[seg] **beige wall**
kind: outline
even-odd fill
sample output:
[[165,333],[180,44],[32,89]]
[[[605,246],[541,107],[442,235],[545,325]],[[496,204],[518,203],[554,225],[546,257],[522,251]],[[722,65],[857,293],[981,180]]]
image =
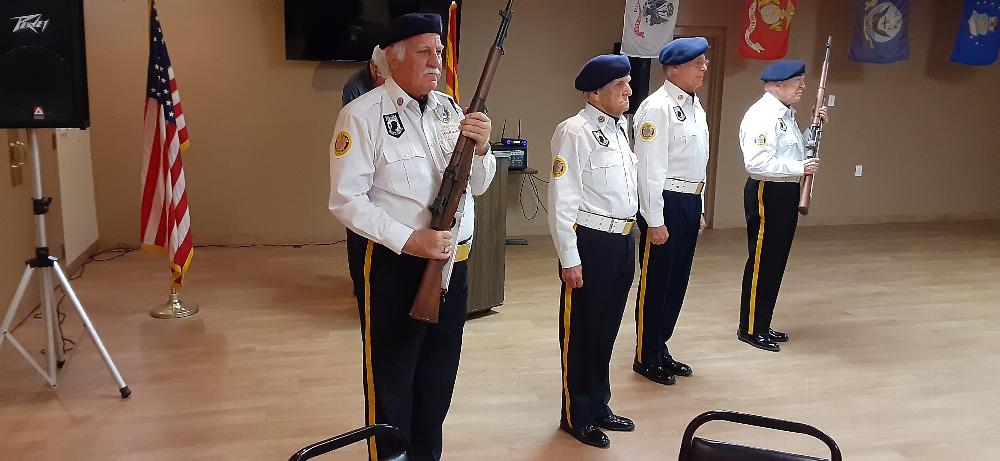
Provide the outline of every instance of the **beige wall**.
[[[344,80],[357,66],[284,61],[282,1],[221,1],[185,0],[159,3],[159,15],[178,82],[191,141],[185,160],[185,170],[195,243],[243,242],[330,241],[344,234],[325,209],[328,194],[327,149],[333,122],[340,105],[340,88]],[[101,241],[104,246],[122,242],[134,244],[138,241],[139,175],[142,158],[141,129],[148,41],[146,2],[112,2],[92,0],[85,2],[95,174]]]
[[[327,241],[343,237],[343,229],[325,211],[328,190],[327,149],[344,79],[359,65],[284,61],[282,0],[176,0],[160,4],[160,16],[178,79],[192,142],[185,161],[195,243]],[[1000,133],[994,114],[1000,103],[1000,65],[980,68],[952,65],[946,61],[961,2],[920,0],[911,3],[911,60],[893,65],[862,65],[845,60],[855,18],[838,2],[801,2],[793,24],[791,57],[804,58],[815,72],[824,35],[836,36],[829,90],[838,97],[824,140],[824,174],[818,183],[814,210],[804,224],[994,216],[1000,214],[1000,188],[995,173],[1000,167]],[[582,101],[572,87],[572,78],[587,57],[608,51],[620,37],[624,0],[526,1],[518,1],[504,59],[488,103],[498,131],[503,117],[522,120],[522,133],[531,143],[530,165],[546,173],[549,168],[549,140],[553,126],[579,109]],[[142,103],[147,48],[145,2],[86,1],[95,182],[102,245],[137,242]],[[741,0],[683,1],[678,24],[728,27],[726,78],[720,136],[716,227],[742,226],[741,193],[743,174],[735,138],[741,113],[761,94],[757,76],[766,63],[737,59]],[[474,89],[488,45],[493,41],[502,0],[465,0],[460,75],[466,99]],[[511,234],[546,233],[544,212],[531,222],[523,221],[512,194],[507,227]],[[853,178],[854,164],[864,163],[865,176]]]
[[[828,91],[838,97],[824,136],[824,172],[817,182],[813,212],[801,223],[814,224],[992,217],[1000,216],[1000,183],[995,172],[1000,168],[1000,127],[995,112],[1000,102],[1000,64],[983,68],[956,65],[947,61],[962,5],[959,0],[911,2],[911,60],[902,63],[883,65],[853,63],[846,58],[856,18],[841,2],[801,2],[792,25],[790,58],[805,59],[809,64],[811,88],[800,110],[800,125],[807,126],[826,35],[835,36]],[[566,1],[519,3],[499,82],[495,84],[490,106],[494,120],[520,116],[532,148],[529,165],[545,173],[549,168],[549,141],[553,126],[579,109],[580,101],[571,84],[576,72],[591,55],[608,52],[613,42],[620,40],[622,1],[574,1],[574,8],[565,8]],[[742,188],[745,177],[736,136],[743,112],[763,93],[758,76],[768,62],[746,60],[735,56],[742,34],[741,0],[687,1],[681,2],[678,25],[726,27],[728,32],[721,128],[718,159],[716,227],[743,226]],[[504,0],[468,1],[463,17],[474,19],[465,23],[461,76],[464,82],[474,81],[485,54],[470,44],[474,40],[486,43],[495,32],[484,26],[470,33],[467,24],[495,22],[495,11],[501,8]],[[525,222],[517,208],[508,211],[508,231],[513,234],[546,233],[544,211],[533,221]],[[854,178],[854,165],[864,164],[864,176]]]
[[65,239],[65,258],[71,264],[81,258],[98,239],[98,231],[89,130],[69,129],[56,129],[56,152],[59,168],[59,178],[63,227]]
[[[1000,102],[1000,66],[977,68],[949,63],[948,58],[961,10],[961,0],[911,2],[910,36],[911,60],[887,65],[861,64],[846,60],[855,23],[854,13],[839,2],[802,2],[793,22],[790,56],[808,61],[811,87],[800,110],[800,126],[807,125],[826,35],[835,36],[828,91],[838,97],[824,136],[824,163],[822,178],[817,180],[813,212],[800,223],[812,224],[993,217],[1000,215],[1000,184],[995,173],[1000,166],[1000,131],[995,108]],[[687,2],[683,3],[679,23],[695,25],[722,25],[729,29],[720,147],[716,225],[722,227],[743,225],[741,191],[744,176],[736,136],[743,111],[760,95],[759,73],[767,63],[743,60],[735,56],[742,34],[736,33],[742,26],[738,15],[725,15],[726,21],[715,20],[724,3],[737,10],[739,1]],[[860,179],[853,176],[855,164],[864,164],[864,174]]]

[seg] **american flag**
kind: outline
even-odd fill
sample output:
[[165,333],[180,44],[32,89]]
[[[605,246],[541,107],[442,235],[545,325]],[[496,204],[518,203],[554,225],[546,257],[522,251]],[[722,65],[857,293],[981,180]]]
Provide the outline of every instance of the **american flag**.
[[188,148],[189,142],[177,86],[154,3],[152,3],[150,13],[150,47],[144,120],[144,135],[143,194],[141,208],[141,240],[144,247],[154,247],[167,250],[171,264],[171,277],[173,288],[180,288],[193,255],[193,245],[190,230],[190,220],[181,153]]

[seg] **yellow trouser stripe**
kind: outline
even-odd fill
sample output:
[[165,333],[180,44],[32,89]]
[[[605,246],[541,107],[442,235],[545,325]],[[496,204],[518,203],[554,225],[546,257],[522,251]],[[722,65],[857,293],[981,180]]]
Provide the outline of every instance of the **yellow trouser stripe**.
[[647,234],[643,256],[637,307],[638,314],[637,319],[637,335],[636,360],[642,363],[643,339],[644,311],[645,296],[647,285],[647,276],[649,261],[649,257],[651,246],[648,233]]
[[570,335],[571,303],[572,297],[572,288],[567,285],[565,287],[563,321],[564,327],[562,361],[563,363],[562,372],[566,419],[570,429],[574,429],[570,410],[570,395],[568,385],[568,355]]
[[748,325],[748,334],[754,335],[754,324],[756,301],[757,289],[762,248],[764,235],[765,221],[765,214],[763,196],[765,181],[759,181],[757,197],[758,201],[758,209],[760,220],[755,253],[754,266],[750,296],[750,303]]
[[[367,387],[366,391],[367,397],[366,419],[367,425],[371,425],[375,424],[375,403],[374,378],[372,366],[371,337],[371,281],[370,277],[371,271],[372,256],[374,247],[374,242],[369,240],[366,248],[364,268],[364,310],[365,320],[364,343],[365,370]],[[377,461],[376,441],[371,437],[369,445],[369,456],[371,461]]]

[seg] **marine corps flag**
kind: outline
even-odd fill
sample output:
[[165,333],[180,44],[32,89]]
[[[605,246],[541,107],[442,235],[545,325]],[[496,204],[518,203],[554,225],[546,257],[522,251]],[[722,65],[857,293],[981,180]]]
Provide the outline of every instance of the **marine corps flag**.
[[752,59],[769,60],[779,59],[785,56],[788,51],[789,35],[791,23],[798,0],[747,0],[744,9],[744,26],[738,54],[743,57]]
[[989,65],[997,61],[1000,50],[1000,0],[965,0],[962,17],[951,57],[952,62],[973,65]]
[[858,13],[859,19],[849,53],[849,59],[853,61],[873,63],[890,63],[908,59],[909,55],[908,33],[909,5],[909,0],[856,0],[858,4]]
[[679,0],[627,0],[625,7],[621,53],[628,56],[644,58],[657,58],[662,47],[673,39],[678,11]]

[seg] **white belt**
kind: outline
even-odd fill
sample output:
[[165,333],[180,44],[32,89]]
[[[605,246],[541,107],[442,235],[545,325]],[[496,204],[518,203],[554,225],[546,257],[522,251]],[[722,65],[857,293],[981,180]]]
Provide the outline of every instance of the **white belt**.
[[622,219],[613,218],[580,210],[577,217],[576,223],[581,226],[610,233],[617,234],[626,235],[630,234],[635,221],[634,218]]
[[801,178],[797,176],[789,177],[767,177],[762,175],[754,174],[750,174],[749,177],[754,180],[772,182],[799,182]]
[[704,189],[705,183],[704,181],[700,182],[693,182],[671,178],[666,178],[663,189],[666,191],[670,191],[691,194],[700,195]]

